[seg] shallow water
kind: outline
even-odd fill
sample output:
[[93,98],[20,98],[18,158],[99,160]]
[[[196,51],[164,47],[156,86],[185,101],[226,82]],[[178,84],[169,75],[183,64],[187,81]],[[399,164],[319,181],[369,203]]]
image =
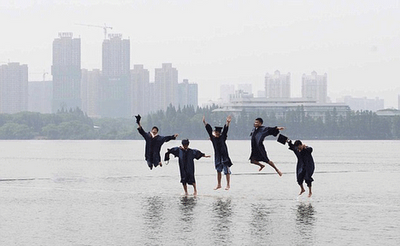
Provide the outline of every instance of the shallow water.
[[[185,197],[179,180],[179,171],[176,159],[172,159],[168,165],[150,171],[144,160],[144,141],[0,141],[0,245],[243,245],[397,245],[400,240],[400,166],[399,155],[400,141],[303,141],[314,148],[313,154],[316,164],[312,199],[307,198],[307,194],[298,197],[299,188],[295,180],[295,155],[284,146],[274,141],[265,142],[270,157],[284,174],[281,178],[268,166],[261,173],[256,166],[249,164],[250,141],[227,141],[234,165],[232,169],[232,187],[228,192],[223,189],[215,191],[216,177],[212,158],[196,160],[196,179],[199,195]],[[213,155],[210,141],[191,141],[191,147]],[[180,141],[175,140],[164,145],[162,152],[168,147],[178,146]]]

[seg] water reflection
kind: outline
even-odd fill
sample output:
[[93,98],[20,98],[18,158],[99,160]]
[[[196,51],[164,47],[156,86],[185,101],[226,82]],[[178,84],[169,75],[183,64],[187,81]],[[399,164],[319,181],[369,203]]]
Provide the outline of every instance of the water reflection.
[[190,232],[194,229],[192,227],[193,225],[194,217],[194,213],[193,211],[197,203],[197,199],[194,197],[189,197],[185,196],[180,198],[180,204],[179,208],[181,212],[181,216],[180,220],[183,222],[184,225],[181,231]]
[[165,221],[164,214],[165,206],[164,202],[161,197],[157,196],[150,197],[146,197],[144,203],[143,202],[144,210],[143,208],[144,214],[143,213],[144,221],[144,233],[146,241],[151,241],[153,245],[156,244],[162,243],[160,233],[162,230],[163,225]]
[[270,227],[271,227],[271,222],[268,217],[270,213],[266,207],[265,204],[251,204],[251,223],[250,221],[251,229],[251,234],[253,239],[255,239],[255,242],[268,242],[268,240],[272,230]]
[[298,240],[299,242],[300,240],[302,245],[309,245],[313,244],[314,233],[313,228],[314,230],[314,224],[316,219],[315,216],[315,210],[311,203],[301,203],[297,205],[296,220],[296,224]]
[[219,197],[216,202],[213,203],[212,208],[213,215],[212,224],[211,230],[212,229],[213,238],[216,245],[221,243],[226,244],[232,244],[232,239],[230,233],[231,228],[232,224],[232,204],[230,198],[223,199]]

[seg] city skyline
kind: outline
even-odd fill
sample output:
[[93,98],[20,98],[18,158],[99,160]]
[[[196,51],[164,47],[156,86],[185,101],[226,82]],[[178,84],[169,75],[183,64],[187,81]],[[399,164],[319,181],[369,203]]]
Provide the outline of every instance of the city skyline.
[[57,3],[43,0],[29,1],[16,0],[12,2],[0,3],[0,20],[4,23],[10,23],[3,28],[4,37],[0,41],[0,63],[17,62],[29,65],[29,81],[40,80],[44,72],[50,73],[52,52],[51,43],[59,32],[72,32],[81,39],[82,59],[82,69],[101,69],[101,47],[104,37],[103,28],[86,27],[78,24],[87,24],[112,27],[107,33],[121,33],[131,41],[131,64],[144,64],[144,68],[150,71],[150,78],[154,78],[154,71],[163,63],[171,63],[179,69],[179,80],[188,79],[197,83],[199,91],[199,102],[209,99],[214,100],[219,97],[219,90],[214,85],[231,84],[252,84],[254,92],[263,88],[265,74],[276,70],[290,72],[292,80],[291,93],[293,97],[300,96],[301,88],[301,76],[315,71],[319,74],[328,73],[328,96],[333,100],[346,95],[371,98],[379,97],[385,99],[385,108],[397,107],[399,90],[400,75],[396,72],[400,65],[400,30],[396,27],[400,20],[399,1],[366,2],[360,1],[333,2],[329,1],[272,1],[220,2],[208,1],[196,2],[176,1],[170,2],[149,0],[144,2],[112,1],[77,1],[73,0]]

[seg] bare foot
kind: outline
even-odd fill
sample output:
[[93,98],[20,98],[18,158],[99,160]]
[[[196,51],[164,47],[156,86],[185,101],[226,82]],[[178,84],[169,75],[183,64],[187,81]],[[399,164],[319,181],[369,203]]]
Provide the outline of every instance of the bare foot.
[[282,176],[282,172],[279,170],[277,170],[278,175],[281,176]]
[[162,163],[160,161],[159,166],[162,167]]
[[309,192],[308,197],[311,197],[312,196],[312,192]]
[[229,190],[230,188],[230,186],[228,184],[225,189],[225,190]]
[[222,186],[221,185],[217,185],[214,189],[215,190],[217,190],[221,188]]
[[197,196],[197,191],[196,191],[192,194],[195,196]]
[[266,165],[260,164],[260,168],[259,171],[261,171],[265,166]]
[[301,192],[300,190],[299,196],[302,195],[305,191],[305,189],[301,189]]

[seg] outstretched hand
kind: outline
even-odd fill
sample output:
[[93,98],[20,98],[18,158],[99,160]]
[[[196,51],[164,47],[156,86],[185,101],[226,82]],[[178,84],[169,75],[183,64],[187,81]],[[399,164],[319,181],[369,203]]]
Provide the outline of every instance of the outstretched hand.
[[207,124],[205,120],[205,116],[203,114],[203,119],[202,120],[205,126]]
[[231,121],[231,116],[229,115],[226,120],[227,122],[228,127],[229,126]]
[[178,134],[175,134],[173,135],[175,138],[179,136]]
[[285,127],[277,127],[278,131],[279,129],[280,131],[285,129]]
[[205,158],[210,158],[212,156],[208,155],[204,155]]

